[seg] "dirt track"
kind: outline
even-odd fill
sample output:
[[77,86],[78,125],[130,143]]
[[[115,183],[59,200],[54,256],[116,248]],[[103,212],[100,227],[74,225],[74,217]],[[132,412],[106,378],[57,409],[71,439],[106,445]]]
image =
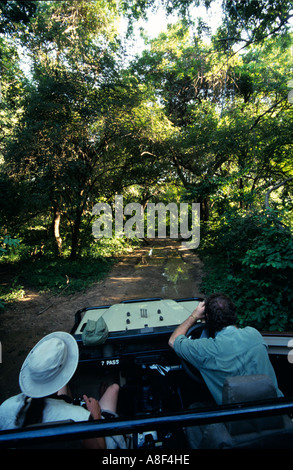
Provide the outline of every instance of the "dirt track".
[[203,270],[201,262],[196,253],[181,249],[181,243],[174,240],[156,240],[117,261],[109,275],[104,280],[94,284],[85,292],[72,295],[52,298],[51,296],[32,291],[27,291],[23,299],[0,315],[0,340],[2,347],[2,362],[0,366],[0,403],[5,399],[19,392],[18,375],[21,366],[28,352],[45,334],[60,330],[70,332],[74,323],[74,315],[80,308],[118,303],[123,300],[129,299],[153,297],[168,298],[181,298],[202,295],[199,290]]

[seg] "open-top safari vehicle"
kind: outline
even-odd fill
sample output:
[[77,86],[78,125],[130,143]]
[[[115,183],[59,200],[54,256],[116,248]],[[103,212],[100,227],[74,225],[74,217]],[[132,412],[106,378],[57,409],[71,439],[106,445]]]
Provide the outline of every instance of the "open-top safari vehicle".
[[[86,437],[123,435],[128,449],[192,449],[194,425],[210,424],[203,447],[222,448],[293,448],[293,426],[291,420],[293,413],[293,365],[290,361],[290,341],[293,336],[288,334],[263,333],[277,376],[280,388],[286,396],[277,399],[263,376],[236,379],[227,383],[227,396],[225,404],[220,406],[203,404],[209,400],[209,392],[197,371],[180,359],[168,345],[168,340],[173,330],[188,317],[201,299],[197,298],[170,300],[156,298],[125,301],[118,304],[81,309],[75,315],[75,322],[71,333],[77,341],[80,356],[78,368],[70,384],[71,390],[76,400],[84,394],[99,398],[100,384],[105,383],[118,383],[120,387],[118,410],[119,417],[78,423],[63,422],[0,432],[0,447],[66,447],[69,441],[75,444]],[[107,337],[98,344],[86,344],[84,332],[90,324],[97,321],[102,316],[108,328]],[[196,323],[187,335],[199,337],[204,327],[204,323]]]

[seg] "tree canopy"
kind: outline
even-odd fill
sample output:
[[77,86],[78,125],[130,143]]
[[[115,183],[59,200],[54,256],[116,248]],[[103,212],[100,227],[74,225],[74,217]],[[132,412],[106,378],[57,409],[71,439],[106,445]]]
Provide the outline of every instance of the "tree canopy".
[[[292,81],[292,6],[290,1],[227,0],[222,2],[222,23],[214,34],[207,35],[208,25],[195,16],[195,6],[214,7],[215,1],[178,0],[170,2],[150,0],[113,1],[103,0],[11,1],[0,2],[0,64],[1,76],[0,129],[0,182],[1,194],[0,217],[2,241],[15,237],[20,240],[19,256],[23,258],[35,255],[78,258],[96,248],[91,229],[94,220],[93,207],[98,202],[113,202],[115,195],[120,194],[145,206],[149,202],[169,199],[200,203],[202,240],[199,250],[207,265],[212,264],[203,286],[207,293],[219,289],[231,292],[238,300],[242,322],[249,322],[244,298],[250,298],[250,308],[255,304],[253,323],[260,327],[287,329],[293,326],[290,317],[290,302],[293,297],[292,274],[293,260],[292,233],[292,134],[293,110],[288,95]],[[129,62],[119,28],[121,18],[128,18],[130,35],[135,22],[160,6],[164,7],[167,14],[177,12],[178,20],[154,38],[145,37],[145,50]],[[279,293],[272,296],[273,283]]]

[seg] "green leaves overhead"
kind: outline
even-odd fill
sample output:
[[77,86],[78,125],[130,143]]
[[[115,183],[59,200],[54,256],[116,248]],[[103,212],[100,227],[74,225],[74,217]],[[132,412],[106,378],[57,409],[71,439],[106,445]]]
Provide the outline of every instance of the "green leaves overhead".
[[15,1],[5,0],[1,0],[0,9],[0,34],[9,32],[10,33],[16,33],[19,28],[24,29],[30,22],[36,13],[39,2],[35,1],[29,1],[21,0]]
[[235,204],[248,207],[253,203],[263,205],[266,188],[275,181],[287,178],[292,170],[292,165],[283,163],[291,156],[290,150],[292,143],[292,107],[288,106],[287,93],[287,84],[291,71],[291,42],[288,37],[270,38],[260,45],[247,48],[243,51],[224,53],[213,48],[213,43],[207,45],[191,35],[189,31],[177,24],[165,33],[150,42],[150,48],[133,65],[134,73],[151,87],[165,110],[166,115],[174,125],[174,136],[168,139],[169,158],[177,170],[179,179],[188,190],[193,187],[192,192],[199,201],[208,197],[210,201],[221,202],[221,210]]
[[293,16],[292,2],[285,0],[226,0],[224,8],[227,16],[228,32],[232,42],[238,42],[242,40],[249,43],[262,41],[269,36],[278,34],[287,33],[289,20]]
[[[204,26],[201,22],[197,27],[194,6],[201,4],[213,9],[214,1],[191,1],[156,2],[152,0],[111,1],[107,0],[58,0],[29,2],[1,1],[0,38],[1,98],[0,109],[1,183],[9,202],[2,203],[3,219],[23,230],[31,220],[46,226],[52,237],[52,224],[60,223],[60,235],[74,255],[82,252],[82,242],[90,240],[91,207],[102,198],[108,201],[117,193],[134,184],[148,189],[159,183],[167,188],[170,181],[187,200],[200,202],[203,221],[224,217],[230,211],[263,210],[266,193],[281,181],[289,181],[271,194],[270,203],[272,208],[280,212],[283,224],[292,225],[292,217],[281,210],[290,208],[292,165],[292,106],[288,101],[288,83],[292,77],[292,36],[287,32],[290,10],[289,1],[226,1],[222,3],[223,24],[212,38],[204,39]],[[125,61],[119,35],[119,20],[122,14],[135,21],[147,15],[149,7],[165,6],[167,13],[176,12],[184,19],[170,26],[155,39],[146,40],[146,50],[130,64]],[[25,78],[20,67],[25,59],[29,72]],[[21,50],[23,59],[21,64],[18,54]]]

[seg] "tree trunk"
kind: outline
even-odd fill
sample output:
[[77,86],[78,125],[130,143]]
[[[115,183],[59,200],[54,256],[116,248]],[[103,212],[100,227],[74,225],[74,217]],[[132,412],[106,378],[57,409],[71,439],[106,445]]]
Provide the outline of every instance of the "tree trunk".
[[53,225],[54,235],[56,250],[57,255],[60,256],[62,252],[62,239],[60,235],[60,224],[61,216],[60,211],[56,208],[54,208],[54,218]]
[[[242,178],[238,178],[240,179],[238,180],[240,193],[242,196],[243,188],[243,180]],[[240,199],[239,202],[239,208],[242,209],[243,207],[243,200]]]
[[76,219],[75,219],[72,232],[72,236],[71,251],[70,258],[74,260],[75,259],[77,258],[78,248],[79,240],[79,236],[81,220],[81,213],[77,213],[76,215]]
[[207,197],[200,201],[200,219],[203,221],[208,221],[209,219],[209,197]]

